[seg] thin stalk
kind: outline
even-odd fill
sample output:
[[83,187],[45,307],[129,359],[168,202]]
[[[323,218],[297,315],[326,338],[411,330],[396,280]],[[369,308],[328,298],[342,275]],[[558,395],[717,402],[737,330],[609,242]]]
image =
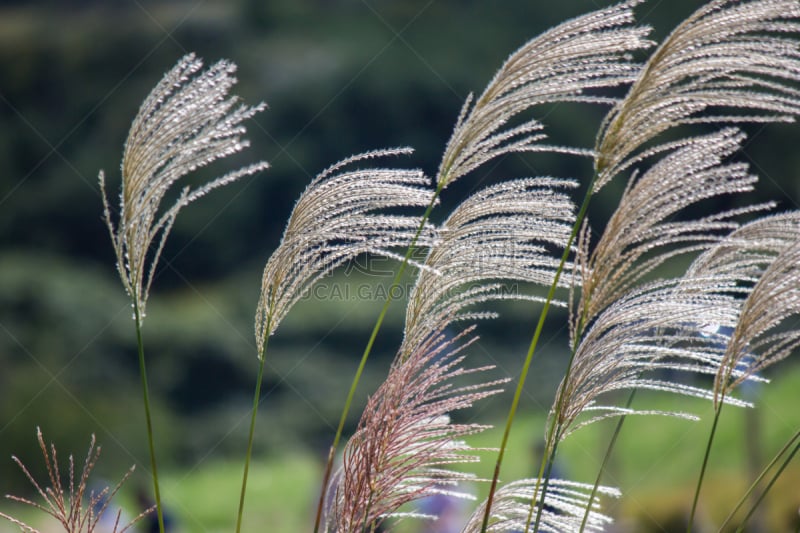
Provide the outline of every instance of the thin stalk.
[[[624,415],[619,418],[610,442],[608,446],[593,487],[589,497],[588,503],[580,526],[579,533],[583,533],[589,518],[592,503],[596,495],[601,479],[616,443],[619,434],[626,417]],[[633,389],[630,394],[624,408],[629,409],[635,396],[637,389]]]
[[[561,439],[563,428],[558,422],[560,415],[563,411],[566,393],[563,387],[557,396],[556,407],[548,433],[547,449],[551,450],[547,461],[548,467],[541,493],[534,526],[534,533],[538,531],[545,504],[550,475],[557,451],[558,444]],[[565,373],[563,380],[564,388],[568,384],[572,368],[579,344],[579,340],[582,336],[588,317],[588,305],[585,305],[575,330],[575,341]],[[540,466],[540,475],[537,481],[529,509],[529,513],[526,525],[526,532],[530,527],[531,516],[536,504],[536,495],[539,491],[542,469]],[[545,459],[543,457],[542,467]]]
[[597,172],[589,185],[585,195],[570,236],[566,245],[542,310],[523,365],[508,415],[488,496],[482,525],[480,533],[486,533],[488,528],[494,496],[496,492],[500,472],[511,429],[529,370],[551,303],[554,298],[557,287],[572,246],[586,215],[597,177]]
[[[534,525],[533,533],[538,532],[539,527],[545,504],[547,490],[549,483],[550,472],[554,461],[558,445],[563,427],[559,425],[558,420],[563,409],[566,395],[565,388],[568,384],[570,375],[578,345],[577,340],[583,327],[583,319],[576,330],[576,342],[571,354],[563,380],[563,386],[557,400],[555,412],[553,414],[548,436],[547,449],[551,450],[548,460],[548,466],[546,475],[539,500],[539,504]],[[527,532],[529,528],[531,515],[536,504],[536,496],[541,478],[536,481],[537,483],[530,506],[528,520],[526,527]]]
[[542,488],[542,495],[539,507],[537,510],[536,519],[534,526],[534,532],[538,529],[539,524],[544,506],[545,497],[548,487],[557,450],[558,442],[556,438],[549,454],[544,454],[539,473],[533,494],[531,504],[526,522],[525,532],[529,531],[533,515],[533,510],[535,507],[536,495],[539,491],[540,483]]
[[330,449],[323,477],[313,533],[318,533],[320,525],[327,489],[331,474],[336,450],[340,441],[348,414],[359,382],[375,341],[395,294],[418,240],[427,222],[439,196],[444,187],[445,181],[440,179],[437,187],[424,213],[416,232],[409,245],[403,260],[393,280],[386,299],[369,338],[347,396],[334,439]]
[[[252,452],[258,407],[260,403],[260,397],[268,343],[270,335],[266,335],[264,342],[262,351],[259,358],[260,360],[254,395],[249,432],[240,497],[236,525],[236,533],[240,532],[243,514],[243,511],[249,468]],[[270,330],[268,325],[266,331]]]
[[[737,504],[720,526],[719,529],[719,533],[721,533],[724,528],[733,518],[742,506],[749,498],[766,475],[773,467],[784,453],[794,444],[794,441],[800,438],[800,431],[797,431],[781,449],[753,482]],[[792,453],[793,455],[800,446],[800,442],[799,441]]]
[[711,449],[717,426],[724,403],[724,391],[719,400],[718,406],[715,410],[715,413],[701,468],[690,514],[687,526],[687,533],[691,532],[697,507],[700,492],[706,470]]
[[800,443],[798,443],[783,463],[776,472],[764,490],[759,497],[754,503],[750,510],[737,529],[735,533],[741,533],[746,523],[758,507],[763,499],[791,461],[800,447]]
[[141,331],[141,316],[138,304],[138,296],[134,293],[132,298],[133,302],[136,333],[138,350],[139,368],[142,387],[143,401],[146,419],[146,424],[150,457],[151,461],[151,467],[158,523],[160,533],[165,533],[163,514],[161,502],[155,451],[150,407],[148,381],[147,377],[143,343]]

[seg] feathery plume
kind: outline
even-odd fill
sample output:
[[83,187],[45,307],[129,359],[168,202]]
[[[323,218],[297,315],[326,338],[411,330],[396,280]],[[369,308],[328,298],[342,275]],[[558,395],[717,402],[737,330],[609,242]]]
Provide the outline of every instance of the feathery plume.
[[[717,363],[713,388],[714,416],[695,492],[688,523],[693,523],[718,423],[724,403],[730,403],[730,395],[735,387],[746,380],[767,381],[756,374],[761,370],[787,356],[800,345],[800,328],[786,320],[800,311],[800,213],[795,212],[764,218],[742,228],[702,255],[692,266],[691,270],[699,274],[719,279],[719,292],[737,296],[746,295],[735,327],[711,324],[720,337],[719,346],[727,346]],[[771,236],[764,232],[774,232]]]
[[[592,510],[589,515],[585,531],[603,531],[613,520],[600,512],[599,496],[595,496],[591,502],[589,496],[592,490],[592,485],[551,478],[545,500],[545,504],[540,525],[541,530],[556,533],[571,533],[577,531],[580,527],[585,509],[590,506]],[[486,530],[491,533],[514,532],[525,531],[528,526],[528,519],[531,500],[539,503],[542,483],[537,483],[536,479],[523,479],[506,484],[496,492],[491,511],[491,522]],[[486,505],[485,501],[472,515],[462,533],[480,533]],[[608,487],[599,487],[597,494],[617,498],[621,495],[618,490]]]
[[[342,264],[362,253],[396,257],[391,248],[408,246],[416,234],[419,223],[418,217],[383,214],[387,210],[428,205],[431,195],[429,181],[420,170],[372,169],[342,170],[353,163],[374,158],[408,154],[413,151],[408,148],[373,151],[350,157],[325,170],[312,181],[303,193],[294,208],[280,244],[266,264],[262,279],[261,294],[256,313],[255,332],[259,355],[262,351],[265,339],[274,332],[291,307],[320,279]],[[427,225],[417,242],[418,247],[430,245],[430,229]]]
[[[79,479],[74,479],[75,463],[72,454],[68,460],[69,470],[68,491],[62,483],[55,445],[51,443],[49,451],[45,443],[41,430],[37,427],[37,439],[44,459],[50,486],[45,488],[40,485],[21,461],[16,457],[12,457],[44,501],[44,505],[24,498],[8,495],[8,499],[31,506],[55,518],[67,533],[92,533],[97,527],[99,521],[107,509],[110,502],[123,484],[133,472],[135,467],[131,467],[118,484],[112,488],[106,487],[96,493],[92,491],[87,494],[89,477],[100,455],[101,447],[95,447],[95,436],[92,435],[88,452]],[[123,533],[128,530],[137,522],[154,509],[149,509],[139,515],[126,525],[120,524],[121,510],[116,514],[112,533]],[[0,515],[25,531],[31,533],[40,533],[37,529],[0,511]],[[88,495],[88,505],[84,506],[84,499]]]
[[692,268],[682,277],[642,284],[641,280],[668,259],[677,255],[708,250],[724,240],[722,233],[737,229],[736,215],[765,209],[762,204],[733,210],[698,219],[674,220],[674,215],[694,203],[720,195],[751,190],[756,178],[749,174],[745,164],[724,162],[740,148],[745,135],[735,129],[728,128],[709,135],[687,139],[640,176],[633,175],[593,254],[587,255],[588,231],[584,231],[579,247],[578,262],[583,283],[577,311],[571,316],[571,339],[575,353],[570,371],[562,385],[552,413],[556,417],[555,436],[561,439],[570,432],[569,428],[582,412],[593,415],[586,423],[608,417],[636,413],[628,409],[594,405],[598,397],[611,390],[643,388],[710,398],[708,391],[669,380],[643,378],[643,372],[664,369],[714,375],[723,355],[726,338],[717,330],[733,327],[737,320],[741,298],[727,290],[732,284],[729,280],[703,274]]
[[[598,137],[595,165],[597,176],[596,191],[617,174],[650,154],[668,149],[670,144],[663,144],[632,156],[641,147],[665,131],[681,124],[702,123],[782,122],[793,121],[800,110],[799,92],[787,83],[800,81],[800,52],[797,41],[784,37],[799,31],[800,5],[796,0],[715,0],[701,8],[676,28],[651,56],[626,98],[615,107],[606,119]],[[742,114],[730,114],[724,110],[731,108],[741,110]],[[716,109],[721,110],[717,115],[708,111]]]
[[504,182],[487,188],[473,195],[456,208],[438,230],[439,237],[425,261],[426,270],[421,271],[410,296],[406,315],[405,334],[401,353],[412,351],[434,332],[453,322],[491,317],[491,313],[464,310],[469,307],[492,300],[509,299],[542,299],[525,294],[513,286],[509,289],[504,283],[531,283],[550,286],[559,261],[552,256],[552,250],[565,247],[574,221],[574,205],[568,196],[556,189],[577,187],[576,182],[549,178],[531,178]]
[[766,269],[742,305],[741,313],[717,373],[714,385],[714,399],[716,403],[746,379],[787,356],[800,346],[800,327],[796,322],[789,324],[786,320],[800,313],[800,240],[796,240],[776,257]]
[[444,493],[460,497],[470,497],[457,489],[458,482],[475,479],[475,475],[450,470],[447,465],[480,461],[473,449],[460,439],[464,437],[485,430],[485,425],[452,423],[448,414],[456,410],[468,408],[476,401],[500,392],[496,387],[508,380],[485,381],[475,385],[457,385],[452,380],[489,370],[493,367],[466,369],[462,366],[465,356],[462,352],[475,338],[458,345],[471,332],[472,328],[449,340],[442,331],[437,332],[409,356],[396,358],[386,380],[370,398],[355,433],[346,446],[341,472],[333,479],[325,521],[327,532],[350,532],[376,526],[386,518],[395,514],[401,505],[433,494]]
[[[692,281],[680,278],[643,284],[616,301],[602,312],[586,332],[577,348],[569,375],[561,384],[551,416],[556,416],[554,437],[558,442],[577,428],[608,417],[632,414],[662,414],[694,419],[691,415],[674,412],[635,411],[612,405],[596,405],[598,398],[608,392],[625,389],[649,389],[709,399],[713,398],[712,393],[702,388],[685,385],[674,379],[644,377],[644,372],[664,370],[714,375],[725,351],[725,337],[715,332],[717,326],[732,328],[736,323],[740,301],[732,295],[719,294],[717,286],[706,277]],[[588,420],[571,427],[582,412],[591,415]],[[728,398],[729,403],[741,406],[749,405],[739,400]],[[715,324],[714,332],[704,332],[703,325]]]
[[[226,174],[196,188],[184,187],[170,209],[160,210],[161,202],[176,182],[185,175],[218,159],[237,153],[250,144],[240,137],[246,132],[242,123],[264,108],[263,103],[253,107],[238,105],[238,98],[227,95],[237,80],[233,75],[237,66],[227,61],[220,61],[201,73],[202,61],[191,54],[181,59],[163,78],[146,98],[132,124],[126,143],[121,168],[122,176],[118,223],[113,224],[109,199],[105,190],[105,176],[101,170],[99,178],[104,205],[104,215],[116,254],[117,268],[126,290],[143,317],[149,291],[161,251],[178,213],[185,206],[214,189],[267,168],[267,163],[260,162]],[[155,251],[151,251],[153,241],[158,241]],[[147,268],[148,254],[151,262]]]
[[742,226],[711,247],[695,259],[685,275],[690,279],[705,277],[712,278],[721,284],[724,280],[728,282],[727,292],[747,295],[764,272],[765,268],[774,260],[776,256],[795,242],[800,241],[800,211],[792,211],[763,217]]
[[642,0],[632,0],[570,20],[528,42],[510,56],[476,101],[471,94],[465,102],[445,151],[437,176],[439,186],[444,187],[495,157],[513,152],[554,151],[587,155],[592,153],[573,148],[545,146],[537,144],[546,137],[541,131],[543,126],[537,119],[529,119],[510,127],[505,127],[514,117],[536,105],[555,102],[615,103],[614,98],[590,93],[594,89],[613,87],[633,82],[641,66],[631,62],[630,53],[651,46],[651,42],[645,39],[650,30],[645,27],[631,27],[634,20],[632,8]]
[[746,136],[736,129],[728,128],[712,134],[686,139],[684,144],[665,156],[642,175],[632,175],[616,210],[591,254],[587,253],[590,237],[589,229],[584,229],[579,240],[577,265],[580,270],[582,282],[580,300],[571,320],[572,343],[577,342],[576,336],[600,311],[625,294],[645,276],[674,256],[704,250],[719,240],[722,232],[726,233],[738,226],[731,218],[749,210],[764,209],[760,206],[715,214],[707,217],[682,221],[672,219],[675,215],[693,204],[713,197],[750,191],[758,178],[748,173],[746,163],[725,163],[726,159],[739,150]]

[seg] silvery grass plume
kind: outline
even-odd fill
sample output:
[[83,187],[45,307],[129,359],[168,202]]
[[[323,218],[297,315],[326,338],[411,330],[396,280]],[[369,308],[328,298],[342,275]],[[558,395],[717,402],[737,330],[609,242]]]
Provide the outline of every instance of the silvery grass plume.
[[[800,345],[800,329],[797,325],[796,316],[800,309],[800,212],[792,212],[762,218],[739,229],[695,260],[689,271],[694,275],[715,279],[718,286],[718,293],[744,297],[735,326],[716,325],[713,321],[709,328],[723,352],[713,370],[715,377],[713,389],[714,416],[695,492],[689,519],[689,530],[693,523],[707,466],[723,404],[730,403],[731,394],[735,388],[746,380],[767,381],[758,375],[759,371],[786,357]],[[729,516],[730,520],[750,492],[749,491]],[[784,452],[780,452],[764,472],[765,474]],[[777,471],[773,480],[781,473],[782,468]]]
[[[246,132],[243,122],[265,107],[263,103],[255,106],[238,105],[239,98],[227,96],[236,81],[234,64],[223,60],[200,73],[203,63],[193,53],[183,57],[162,79],[143,102],[128,134],[121,167],[122,178],[117,225],[112,220],[111,208],[105,189],[105,175],[101,170],[99,178],[104,204],[104,217],[111,235],[120,277],[140,316],[144,316],[147,298],[161,251],[178,213],[183,207],[214,189],[267,168],[267,163],[261,162],[233,171],[195,188],[184,187],[173,205],[165,210],[161,210],[161,203],[177,181],[185,175],[218,159],[237,153],[250,144],[240,137]],[[150,250],[157,240],[156,250]],[[148,255],[151,263],[147,268]]]
[[[409,148],[373,151],[350,157],[325,170],[310,183],[294,207],[280,244],[265,265],[255,323],[255,332],[259,355],[263,352],[264,344],[294,304],[309,291],[313,284],[339,266],[363,253],[397,257],[392,250],[398,247],[408,247],[415,235],[420,222],[417,217],[387,214],[394,210],[428,205],[431,195],[429,179],[419,170],[376,168],[345,170],[348,166],[371,159],[412,153]],[[426,225],[417,242],[417,246],[429,246],[432,228]]]
[[722,349],[715,335],[702,335],[709,324],[731,327],[736,321],[740,299],[719,289],[729,286],[726,281],[703,275],[685,276],[645,283],[641,279],[673,256],[709,249],[738,225],[732,217],[766,207],[758,205],[688,220],[674,219],[680,211],[702,200],[751,190],[756,178],[748,173],[747,164],[725,161],[740,148],[745,136],[737,130],[729,128],[712,134],[685,140],[685,145],[675,148],[640,176],[633,174],[615,212],[592,253],[588,253],[588,232],[584,232],[578,255],[582,282],[580,303],[570,318],[574,355],[570,370],[562,383],[551,413],[556,418],[552,438],[561,439],[571,432],[569,428],[581,413],[593,414],[585,424],[610,416],[631,414],[630,409],[596,405],[597,398],[612,390],[645,388],[710,398],[707,391],[668,380],[641,377],[644,372],[666,369],[714,374],[722,356]]
[[[731,337],[737,324],[750,319],[742,315],[742,306],[766,271],[778,256],[800,240],[800,211],[793,211],[763,217],[742,226],[709,248],[692,262],[684,277],[687,281],[704,280],[713,284],[715,293],[735,296],[738,316],[735,324],[723,325],[707,320],[700,324],[702,337],[714,339],[717,346],[725,350],[719,361],[709,364],[708,373],[716,376],[715,401],[719,401],[721,379],[723,372],[728,372],[727,379],[733,379],[737,385],[746,379],[763,380],[753,372],[746,372],[754,354],[747,343],[741,344],[741,340],[731,344]],[[728,364],[732,348],[737,353]],[[733,348],[734,343],[739,349]]]
[[623,296],[648,275],[672,257],[705,250],[738,225],[732,218],[750,211],[756,211],[769,206],[757,206],[720,213],[698,219],[682,220],[676,218],[684,209],[709,198],[751,191],[758,178],[749,173],[746,163],[724,162],[740,149],[746,136],[736,129],[727,128],[713,134],[685,139],[683,144],[665,155],[641,175],[635,172],[630,178],[617,208],[605,227],[602,235],[590,254],[589,250],[591,235],[587,225],[581,233],[576,264],[580,271],[580,300],[571,317],[571,338],[574,347],[582,330],[604,309]]
[[477,99],[470,95],[464,104],[445,151],[437,176],[437,184],[442,188],[492,159],[505,154],[517,152],[554,151],[592,155],[588,151],[571,148],[539,145],[546,136],[541,131],[544,127],[537,119],[528,119],[519,124],[509,125],[513,118],[536,105],[558,102],[614,103],[614,99],[602,94],[594,94],[594,90],[628,84],[634,80],[641,66],[632,62],[630,54],[653,45],[646,38],[650,28],[630,26],[634,20],[632,8],[642,0],[632,0],[570,20],[528,42],[510,56]]
[[783,251],[800,239],[800,211],[792,211],[762,217],[740,227],[712,246],[693,261],[686,274],[687,279],[706,277],[715,279],[720,287],[720,291],[747,296],[763,274],[766,267]]
[[[710,323],[730,327],[736,322],[739,302],[733,296],[716,294],[712,285],[706,278],[691,284],[685,280],[672,279],[646,283],[634,289],[605,309],[583,335],[573,359],[570,373],[561,384],[550,416],[554,419],[552,432],[548,434],[548,442],[559,442],[579,427],[608,417],[632,414],[661,414],[693,419],[697,417],[678,412],[636,411],[614,405],[598,405],[597,401],[604,395],[618,390],[647,389],[709,399],[714,395],[705,389],[683,384],[672,378],[646,377],[644,373],[662,370],[714,374],[725,348],[714,335],[700,335],[701,325]],[[744,402],[728,398],[728,402],[743,406]],[[576,424],[580,415],[587,415],[588,419]]]
[[[551,479],[547,494],[540,528],[545,531],[575,531],[579,529],[584,512],[587,507],[592,507],[585,530],[592,531],[601,531],[612,522],[611,518],[600,513],[599,497],[595,496],[591,501],[589,495],[593,487],[586,484],[556,479]],[[528,507],[531,501],[538,501],[542,498],[535,480],[525,479],[508,483],[497,491],[491,512],[492,521],[487,530],[489,533],[518,532],[525,531],[528,524]],[[462,533],[480,533],[485,509],[485,502],[473,513]],[[618,498],[622,494],[616,489],[601,486],[597,492],[601,496]]]
[[791,354],[800,344],[800,327],[796,321],[788,320],[800,314],[800,239],[797,239],[779,254],[766,269],[742,305],[741,313],[718,370],[714,385],[714,401],[719,402],[728,397],[731,391],[745,380]]
[[[620,389],[619,375],[631,384],[638,383],[615,344],[626,340],[615,333],[642,337],[648,330],[635,314],[638,297],[649,303],[648,291],[671,290],[657,285],[632,293],[637,281],[672,255],[711,247],[722,230],[734,228],[731,211],[688,222],[666,222],[672,213],[673,201],[680,208],[712,195],[747,190],[753,182],[742,165],[720,163],[739,148],[744,137],[733,128],[707,136],[690,138],[644,147],[667,130],[683,124],[702,123],[793,121],[800,108],[800,93],[786,83],[800,80],[800,60],[797,43],[782,36],[799,31],[800,4],[795,0],[716,0],[703,7],[678,26],[654,52],[625,98],[607,115],[598,137],[595,159],[595,191],[620,172],[660,154],[668,154],[637,181],[634,175],[593,257],[579,260],[585,285],[571,325],[576,365],[584,365],[588,373],[575,376],[569,369],[561,390],[565,397],[557,400],[556,410],[570,406],[571,399],[583,398],[574,407],[588,407],[603,388]],[[714,280],[700,275],[672,293],[678,298],[712,298],[714,305],[727,305],[724,322],[698,317],[693,335],[690,316],[678,316],[678,337],[699,337],[702,324],[734,325],[738,310],[738,299],[731,297],[728,304],[713,299],[721,298]],[[721,354],[715,352],[707,365],[690,364],[688,368],[707,371],[719,362]],[[588,371],[606,357],[605,373],[592,374]],[[742,114],[713,114],[708,111],[734,108]],[[569,413],[555,415],[571,422],[577,410],[568,408]],[[583,259],[588,256],[588,237],[579,246]],[[623,320],[632,331],[616,330],[618,320]],[[615,305],[612,315],[597,315]],[[582,330],[590,326],[594,329],[581,339]],[[639,308],[642,317],[648,317],[647,308]],[[656,324],[647,327],[668,327]]]
[[[617,174],[649,155],[673,147],[670,143],[658,145],[637,154],[637,150],[662,133],[679,125],[696,123],[789,122],[800,112],[800,92],[786,83],[800,81],[800,58],[797,41],[786,37],[799,31],[800,4],[795,0],[715,0],[702,7],[677,27],[653,53],[625,99],[615,107],[605,120],[599,136],[595,166],[597,177],[595,188],[599,189]],[[731,108],[742,112],[730,115]]]
[[[719,163],[738,149],[744,137],[733,128],[709,136],[686,138],[641,149],[669,128],[691,123],[791,121],[800,108],[799,93],[784,83],[800,79],[797,44],[780,35],[799,30],[795,20],[800,14],[800,4],[794,0],[757,0],[749,2],[718,0],[703,7],[675,29],[651,56],[625,98],[614,107],[604,121],[598,138],[595,159],[595,191],[617,174],[658,154],[668,154],[638,180],[634,174],[616,213],[592,256],[588,254],[588,233],[581,241],[579,262],[584,283],[578,310],[571,322],[576,362],[590,354],[580,348],[582,329],[605,308],[630,292],[639,280],[674,254],[700,250],[717,240],[719,231],[735,227],[730,218],[736,211],[687,222],[666,222],[674,212],[703,198],[749,189],[754,179],[747,176],[743,165]],[[709,109],[730,108],[743,110],[741,115],[701,114]],[[604,380],[582,376],[599,384]]]
[[[792,121],[800,109],[799,92],[788,84],[800,79],[797,44],[784,36],[797,32],[800,7],[796,0],[717,0],[700,9],[682,24],[657,48],[635,79],[627,95],[613,107],[601,126],[595,149],[595,172],[590,189],[579,211],[577,225],[582,223],[591,195],[623,171],[663,153],[683,153],[681,149],[702,141],[694,138],[656,144],[659,135],[677,126],[699,123]],[[651,245],[668,244],[689,251],[702,249],[704,231],[694,221],[694,226],[672,227],[679,235],[640,234],[615,244],[628,246],[627,250],[611,247],[605,257],[623,268],[619,278],[606,289],[600,288],[595,310],[590,308],[596,287],[591,287],[577,319],[572,319],[573,353],[552,412],[544,467],[551,463],[558,443],[579,411],[593,407],[596,394],[641,382],[636,376],[648,365],[660,361],[661,355],[627,357],[617,352],[618,344],[649,334],[657,344],[663,336],[653,335],[651,327],[674,327],[678,338],[696,337],[688,320],[674,324],[643,325],[638,313],[647,318],[648,292],[672,291],[675,287],[654,285],[636,288],[638,281],[669,254],[669,247],[651,256]],[[546,315],[543,311],[530,348],[508,420],[506,434],[513,419],[516,403]],[[704,308],[697,299],[710,287],[700,281],[694,291],[681,292],[677,301],[688,304],[688,310]],[[735,323],[736,304],[715,301],[722,319]],[[715,233],[724,229],[724,224],[736,211],[703,221],[716,226]],[[671,226],[659,220],[651,229],[669,230]],[[690,356],[689,368],[706,368]],[[584,331],[588,326],[592,343],[597,346],[587,346]],[[572,371],[573,363],[586,369],[576,377]],[[588,256],[588,235],[579,249]],[[539,506],[534,531],[538,528],[542,514]],[[490,508],[485,515],[484,528],[489,524]],[[691,160],[703,161],[698,150]],[[632,372],[625,367],[629,362],[638,368]],[[592,272],[585,268],[586,279],[591,279]],[[589,313],[595,314],[594,322],[588,323]],[[615,257],[616,253],[625,254],[620,262]],[[611,407],[612,413],[620,414],[619,408]],[[708,245],[719,237],[709,236]],[[710,298],[725,298],[712,292]],[[501,457],[507,440],[504,436]],[[665,313],[666,308],[651,310]],[[591,269],[604,267],[595,263]],[[495,470],[499,475],[500,459]]]
[[576,182],[549,178],[530,178],[509,181],[488,187],[472,195],[453,211],[437,230],[439,238],[431,248],[424,264],[427,268],[420,272],[410,295],[406,316],[405,332],[401,353],[413,351],[433,333],[454,322],[478,319],[494,315],[473,308],[490,300],[512,299],[541,301],[541,297],[524,294],[525,284],[551,285],[559,262],[554,256],[566,247],[574,217],[574,203],[560,189],[577,187]]
[[[134,471],[134,466],[125,474],[120,482],[113,488],[106,487],[98,492],[91,491],[87,492],[90,475],[100,455],[101,447],[95,447],[95,438],[92,434],[88,452],[79,478],[75,480],[75,464],[72,454],[68,460],[69,470],[68,489],[62,483],[55,445],[51,443],[49,450],[45,443],[41,430],[37,427],[37,438],[44,460],[50,485],[44,488],[39,484],[26,467],[17,457],[12,457],[44,501],[44,505],[21,497],[6,495],[9,499],[28,505],[56,519],[66,533],[91,533],[95,531],[101,518],[108,509],[110,503],[122,485]],[[137,522],[154,509],[149,509],[139,515],[126,525],[120,523],[122,510],[119,510],[114,518],[112,533],[123,533],[131,528]],[[1,512],[0,515],[13,523],[23,531],[31,533],[40,533],[38,529]],[[89,499],[84,506],[84,498]]]
[[420,515],[397,513],[402,505],[434,494],[445,494],[467,498],[471,497],[457,488],[465,480],[475,480],[475,475],[451,470],[450,464],[479,462],[474,449],[460,439],[483,430],[487,427],[475,424],[457,424],[450,420],[449,413],[472,406],[474,402],[500,392],[497,387],[507,380],[482,381],[474,385],[461,385],[453,382],[462,377],[490,370],[491,366],[467,369],[462,365],[466,356],[462,353],[476,338],[461,342],[473,332],[471,327],[454,338],[450,338],[441,330],[434,333],[411,353],[396,357],[387,378],[370,398],[355,433],[345,446],[343,467],[331,483],[325,516],[325,531],[347,533],[364,530],[371,531],[388,517],[416,516],[423,518],[434,518]]

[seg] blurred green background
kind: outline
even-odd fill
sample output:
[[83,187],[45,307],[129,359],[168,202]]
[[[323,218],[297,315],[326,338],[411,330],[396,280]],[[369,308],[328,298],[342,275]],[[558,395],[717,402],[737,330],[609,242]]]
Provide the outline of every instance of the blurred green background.
[[[115,185],[126,132],[143,97],[180,56],[193,50],[209,64],[224,57],[239,65],[237,93],[249,104],[264,100],[270,107],[248,124],[251,149],[189,179],[197,181],[261,158],[273,168],[218,191],[187,208],[178,219],[163,254],[149,304],[144,333],[154,403],[157,452],[165,472],[165,499],[184,531],[228,531],[233,526],[256,362],[252,325],[263,265],[278,241],[294,200],[317,172],[350,154],[383,147],[412,145],[417,153],[400,164],[434,173],[460,107],[470,91],[480,92],[504,59],[528,39],[563,20],[611,2],[582,0],[568,2],[449,0],[58,0],[34,2],[0,0],[0,473],[0,493],[30,494],[27,482],[8,457],[15,453],[36,473],[41,472],[34,427],[38,425],[65,455],[83,456],[92,432],[105,449],[96,474],[115,482],[132,463],[139,467],[122,499],[134,510],[133,491],[149,487],[147,453],[130,308],[115,271],[96,178],[101,167]],[[354,371],[395,265],[364,259],[332,277],[294,309],[270,345],[248,507],[247,531],[294,531],[307,527],[325,454]],[[617,462],[622,490],[633,487],[659,529],[680,509],[699,462],[706,425],[681,423],[672,430],[659,420],[630,423]],[[526,418],[515,431],[507,477],[530,475],[534,443],[541,439],[541,420],[565,365],[566,334],[562,315],[554,314],[522,406]],[[762,178],[757,192],[735,202],[776,200],[782,209],[797,208],[800,193],[796,126],[752,127],[744,156]],[[471,350],[474,364],[496,363],[498,376],[517,376],[538,309],[529,305],[502,305],[502,318],[480,326],[481,341]],[[447,191],[442,212],[476,188],[511,176],[551,175],[589,179],[590,163],[575,158],[538,155],[508,158],[474,173]],[[800,378],[796,363],[786,362],[777,372],[775,389],[764,393],[757,447],[766,459],[799,425],[797,394]],[[562,105],[538,110],[554,143],[591,147],[604,109]],[[403,304],[395,304],[357,397],[359,407],[382,379],[401,334]],[[575,479],[591,480],[608,426],[578,435],[564,462]],[[650,1],[636,9],[641,22],[653,25],[659,39],[698,4],[691,0]],[[742,485],[748,474],[736,431],[743,415],[730,411],[733,435],[720,446],[716,471]],[[501,424],[510,400],[505,394],[486,401],[462,419]],[[794,470],[794,485],[776,492],[776,521],[800,507],[800,475]],[[604,191],[591,214],[596,230],[612,210],[622,182]],[[617,510],[626,520],[643,514],[624,499]],[[495,447],[500,438],[495,432],[478,442]],[[709,414],[708,405],[687,404],[699,414]],[[0,511],[22,512],[3,501]],[[636,474],[655,461],[663,467]],[[349,298],[366,287],[367,298]],[[378,270],[366,275],[366,262]],[[655,431],[663,443],[651,443]]]

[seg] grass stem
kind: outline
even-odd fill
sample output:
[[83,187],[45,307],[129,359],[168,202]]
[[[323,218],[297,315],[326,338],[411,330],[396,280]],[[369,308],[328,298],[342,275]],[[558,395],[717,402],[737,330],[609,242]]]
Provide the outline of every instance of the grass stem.
[[763,499],[791,461],[800,447],[800,442],[794,448],[775,473],[770,481],[767,485],[764,490],[753,504],[749,511],[737,529],[735,533],[741,533],[747,522],[758,507]]
[[697,507],[699,496],[707,467],[709,457],[716,430],[724,402],[724,393],[720,398],[715,410],[715,413],[705,452],[703,461],[700,472],[687,525],[687,533],[690,533],[692,529]]
[[[582,533],[587,525],[593,502],[606,467],[616,443],[619,434],[626,418],[623,414],[618,420],[613,434],[608,446],[588,500],[587,506],[580,526],[579,533]],[[630,394],[626,403],[625,409],[629,409],[632,404],[637,389],[633,389]]]
[[269,336],[267,335],[264,341],[264,346],[259,358],[260,360],[254,395],[246,454],[245,459],[241,490],[236,525],[236,533],[240,532],[242,523],[244,502],[245,498],[249,468],[252,452],[258,407],[260,403],[260,397]]
[[[778,452],[753,482],[734,508],[720,526],[718,531],[721,533],[744,504],[750,497],[769,471],[771,470],[781,457],[800,437],[800,431],[797,431]],[[792,451],[792,455],[797,452],[800,442],[798,442],[795,447],[794,451]],[[748,515],[752,514],[752,510]]]
[[551,452],[543,454],[543,459],[533,495],[526,522],[525,532],[529,532],[538,492],[541,484],[541,496],[537,510],[534,526],[534,532],[538,530],[545,503],[545,496],[547,491],[558,446],[558,439],[554,439],[553,448],[547,447]]
[[158,523],[160,533],[164,533],[165,531],[163,512],[161,501],[153,434],[148,384],[141,327],[142,319],[137,301],[138,297],[135,293],[132,298],[133,302],[136,333],[137,341],[139,366],[145,414],[152,475]]

